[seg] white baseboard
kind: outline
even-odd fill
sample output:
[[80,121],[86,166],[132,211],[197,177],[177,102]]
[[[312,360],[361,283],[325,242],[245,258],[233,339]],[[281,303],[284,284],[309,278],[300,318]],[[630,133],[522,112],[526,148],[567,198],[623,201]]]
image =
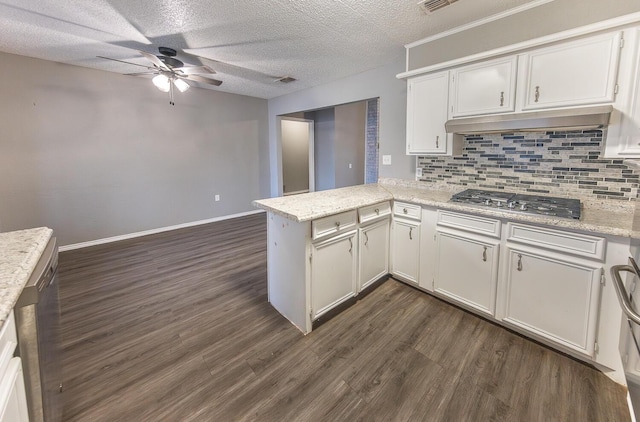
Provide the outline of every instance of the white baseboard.
[[263,210],[254,210],[256,211],[251,211],[218,217],[170,226],[122,235],[99,239],[62,246],[59,247],[59,251],[61,252],[79,249],[124,240],[145,236],[178,229],[191,227],[216,222],[266,212]]

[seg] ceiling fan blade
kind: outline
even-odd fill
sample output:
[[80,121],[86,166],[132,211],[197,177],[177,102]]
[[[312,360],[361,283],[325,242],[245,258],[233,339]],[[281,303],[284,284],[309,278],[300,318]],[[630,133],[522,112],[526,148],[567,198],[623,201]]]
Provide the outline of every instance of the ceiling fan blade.
[[117,59],[101,56],[97,56],[95,57],[100,58],[118,62],[141,67],[144,67],[148,69],[154,69],[154,68],[149,66],[137,64],[137,63],[130,62]]
[[130,76],[138,76],[151,75],[155,75],[159,73],[158,71],[148,71],[150,72],[145,72],[127,73],[123,75]]
[[178,72],[179,72],[185,75],[200,74],[215,74],[216,72],[208,66],[185,66],[187,67],[182,67],[174,68],[173,71]]
[[203,77],[195,75],[184,75],[186,76],[181,76],[181,78],[200,83],[218,86],[222,85],[222,81],[210,78]]
[[150,61],[157,67],[164,70],[170,70],[168,66],[167,66],[156,56],[152,54],[139,50],[140,55],[141,54]]

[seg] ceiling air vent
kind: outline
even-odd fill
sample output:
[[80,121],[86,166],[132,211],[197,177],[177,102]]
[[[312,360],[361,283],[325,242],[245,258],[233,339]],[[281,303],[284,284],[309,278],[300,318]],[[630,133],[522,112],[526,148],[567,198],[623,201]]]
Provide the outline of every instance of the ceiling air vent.
[[276,82],[288,83],[296,81],[296,78],[290,77],[291,76],[286,76],[284,77],[283,77],[276,79]]
[[417,4],[428,14],[432,13],[438,10],[450,5],[459,0],[423,0]]

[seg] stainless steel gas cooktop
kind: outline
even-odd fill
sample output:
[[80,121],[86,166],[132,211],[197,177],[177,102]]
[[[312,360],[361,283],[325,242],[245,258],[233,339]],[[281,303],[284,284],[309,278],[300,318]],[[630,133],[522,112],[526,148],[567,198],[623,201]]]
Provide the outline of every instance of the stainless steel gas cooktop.
[[563,218],[580,219],[581,204],[578,199],[552,197],[536,195],[519,194],[497,191],[491,191],[476,189],[468,189],[452,196],[451,202],[470,204],[492,208],[497,210],[557,217]]

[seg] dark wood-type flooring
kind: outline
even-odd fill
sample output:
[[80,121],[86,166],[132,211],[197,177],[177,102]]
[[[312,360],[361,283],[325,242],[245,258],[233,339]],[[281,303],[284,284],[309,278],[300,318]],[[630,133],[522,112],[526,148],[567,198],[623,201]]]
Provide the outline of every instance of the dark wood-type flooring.
[[266,293],[266,217],[261,214],[60,254],[60,276],[63,341],[64,387],[64,421],[501,421],[629,421],[625,389],[593,369],[392,279],[388,280],[361,301],[305,337],[268,304]]

